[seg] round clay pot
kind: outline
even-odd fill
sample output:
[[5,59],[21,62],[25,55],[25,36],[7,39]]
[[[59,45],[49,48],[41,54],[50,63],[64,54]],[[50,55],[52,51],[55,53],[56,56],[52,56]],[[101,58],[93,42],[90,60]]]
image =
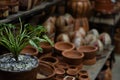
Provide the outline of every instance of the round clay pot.
[[53,47],[47,42],[42,42],[41,41],[40,46],[43,50],[43,52],[44,54],[52,52]]
[[49,56],[46,56],[39,58],[39,60],[44,61],[53,65],[56,65],[58,63],[58,59],[55,57]]
[[79,46],[81,47],[77,48],[77,51],[85,53],[84,54],[84,59],[94,59],[92,58],[96,57],[96,50],[97,52],[98,48],[94,46]]
[[95,57],[91,59],[84,59],[83,62],[84,65],[94,65],[96,62],[96,57]]
[[35,48],[31,46],[26,46],[21,52],[21,54],[26,54],[34,56],[37,56],[38,54],[38,50]]
[[68,69],[69,65],[67,63],[63,62],[59,61],[61,62],[59,62],[54,66],[58,68],[59,68],[59,67],[64,69]]
[[57,54],[61,55],[61,52],[67,50],[72,50],[76,47],[75,46],[73,43],[69,42],[56,42],[54,46],[56,53],[59,53]]
[[40,61],[38,72],[37,76],[37,80],[52,80],[55,75],[55,70],[54,66],[50,64],[43,61]]
[[62,56],[65,58],[63,58],[66,63],[74,65],[78,65],[81,64],[83,59],[84,55],[83,53],[79,52],[76,50],[65,50],[67,51],[63,51],[62,54]]
[[70,68],[68,69],[67,69],[66,73],[71,76],[74,76],[78,74],[79,73],[78,69],[74,69]]
[[72,76],[66,76],[62,79],[65,80],[76,80],[76,78]]
[[79,76],[84,75],[88,75],[88,74],[87,70],[80,70],[79,72]]
[[77,17],[86,16],[87,14],[87,12],[88,14],[91,9],[91,5],[89,0],[69,0],[68,3],[68,8],[71,10],[73,11],[71,11],[74,16]]
[[79,80],[90,80],[89,76],[87,75],[81,75],[80,77],[79,75]]
[[55,71],[56,75],[64,75],[65,74],[65,70],[62,68],[55,68]]

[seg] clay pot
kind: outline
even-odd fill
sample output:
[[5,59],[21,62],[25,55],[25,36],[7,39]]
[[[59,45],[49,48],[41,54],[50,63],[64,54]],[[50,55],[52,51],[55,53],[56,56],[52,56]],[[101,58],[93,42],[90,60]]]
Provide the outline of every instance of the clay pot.
[[91,59],[84,59],[83,62],[84,65],[94,65],[96,62],[96,57],[95,57]]
[[55,66],[55,67],[65,69],[65,70],[69,68],[67,67],[69,67],[67,63],[59,61]]
[[93,46],[81,46],[78,48],[77,49],[78,52],[83,52],[84,54],[84,59],[92,59],[96,57],[96,51],[99,49],[97,47]]
[[35,48],[31,46],[26,46],[21,52],[21,54],[26,54],[34,56],[37,56],[38,54],[38,50]]
[[73,69],[74,68],[71,68],[67,69],[66,73],[71,76],[76,76],[78,73],[79,72],[77,68]]
[[[112,12],[114,7],[114,3],[110,0],[95,0],[95,10],[100,12],[104,12],[109,13],[107,12]],[[107,5],[106,6],[106,4],[107,4]]]
[[44,61],[53,65],[56,65],[58,63],[58,59],[55,57],[50,56],[47,56],[39,58],[39,60]]
[[118,34],[115,34],[114,39],[115,43],[114,41],[115,47],[115,51],[116,53],[120,53],[120,48],[119,50],[120,46],[120,34],[116,33]]
[[43,50],[43,52],[44,54],[52,52],[53,48],[48,42],[40,42],[40,46]]
[[55,75],[55,70],[54,66],[43,61],[40,61],[38,72],[37,76],[37,80],[53,80],[53,78]]
[[65,72],[66,71],[62,68],[55,68],[55,72],[57,76],[59,75],[64,76]]
[[75,31],[82,27],[85,31],[87,33],[89,30],[89,25],[87,17],[81,17],[83,18],[79,18],[75,19],[74,27],[75,25],[74,29]]
[[87,12],[88,14],[91,9],[91,5],[89,0],[69,0],[68,3],[68,7],[71,11],[72,9],[72,14],[76,17],[86,16],[87,14]]
[[64,57],[64,61],[69,64],[74,65],[78,65],[82,63],[82,60],[84,56],[84,54],[75,50],[67,50],[62,52],[62,56]]
[[80,77],[79,75],[79,80],[90,80],[89,76],[87,75],[81,75]]
[[76,80],[76,78],[72,76],[66,76],[62,79],[65,80]]
[[75,46],[73,43],[67,42],[56,42],[54,46],[56,53],[59,53],[57,54],[61,55],[61,52],[67,50],[72,50],[76,47]]
[[88,75],[88,74],[87,70],[80,70],[79,72],[79,76],[84,75]]

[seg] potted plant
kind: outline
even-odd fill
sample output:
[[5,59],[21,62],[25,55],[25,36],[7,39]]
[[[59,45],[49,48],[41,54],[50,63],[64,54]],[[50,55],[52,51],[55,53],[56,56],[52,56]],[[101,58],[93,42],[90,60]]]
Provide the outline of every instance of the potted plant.
[[0,56],[0,80],[5,80],[9,79],[14,80],[36,80],[37,69],[39,64],[39,63],[38,59],[34,56],[27,55],[23,54],[20,54],[21,50],[28,45],[32,45],[33,46],[41,52],[42,50],[42,49],[39,44],[39,42],[46,41],[50,42],[51,46],[52,44],[52,43],[49,38],[45,35],[46,30],[45,29],[43,26],[39,26],[35,27],[30,25],[31,24],[25,24],[24,26],[19,18],[20,22],[20,30],[19,28],[16,32],[16,26],[15,26],[11,24],[0,24],[0,44],[2,45],[10,51],[10,53],[4,54]]

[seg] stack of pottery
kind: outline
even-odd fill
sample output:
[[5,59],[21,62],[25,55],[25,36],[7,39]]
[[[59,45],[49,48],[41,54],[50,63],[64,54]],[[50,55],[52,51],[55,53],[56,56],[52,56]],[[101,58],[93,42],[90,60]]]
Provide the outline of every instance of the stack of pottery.
[[81,47],[77,48],[77,51],[84,53],[83,64],[88,65],[92,65],[96,63],[96,52],[98,48],[94,46],[79,46]]
[[88,14],[91,9],[91,4],[89,0],[69,0],[68,3],[68,7],[71,11],[72,9],[72,14],[76,17],[86,16],[87,14],[87,12]]
[[[112,0],[95,0],[95,10],[99,12],[103,12],[108,13],[113,11],[114,7],[114,2],[113,4]],[[106,6],[106,4],[107,4],[107,5]]]

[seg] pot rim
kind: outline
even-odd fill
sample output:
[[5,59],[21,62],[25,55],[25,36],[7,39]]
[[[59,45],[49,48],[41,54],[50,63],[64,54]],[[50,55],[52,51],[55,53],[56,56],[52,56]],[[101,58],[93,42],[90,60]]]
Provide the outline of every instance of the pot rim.
[[66,42],[60,41],[61,42],[56,42],[54,46],[54,48],[61,51],[65,51],[66,49],[63,49],[62,47],[62,49],[57,46],[59,45],[66,44],[71,46],[71,48],[67,49],[67,50],[71,50],[75,48],[75,45],[74,44],[70,42]]

